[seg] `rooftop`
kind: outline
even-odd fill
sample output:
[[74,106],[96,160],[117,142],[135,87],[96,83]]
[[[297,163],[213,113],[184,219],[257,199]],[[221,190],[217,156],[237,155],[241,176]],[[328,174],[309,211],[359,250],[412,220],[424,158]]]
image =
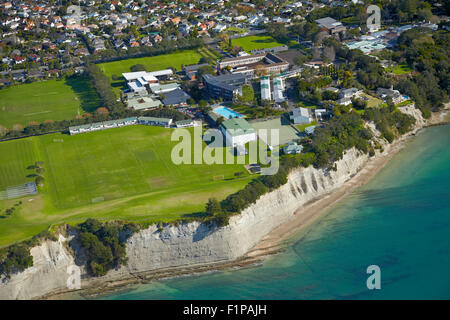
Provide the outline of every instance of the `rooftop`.
[[223,121],[221,125],[224,129],[228,131],[230,135],[235,136],[237,136],[252,133],[256,133],[255,129],[252,127],[250,125],[245,119],[241,118],[234,118],[227,120]]

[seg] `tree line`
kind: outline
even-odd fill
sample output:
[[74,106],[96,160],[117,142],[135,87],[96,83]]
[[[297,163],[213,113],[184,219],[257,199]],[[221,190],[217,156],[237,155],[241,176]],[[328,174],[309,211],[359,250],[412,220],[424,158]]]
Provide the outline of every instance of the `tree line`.
[[183,38],[176,40],[164,40],[151,46],[130,47],[128,50],[118,49],[120,50],[112,49],[107,49],[85,57],[85,61],[88,63],[99,63],[123,60],[131,58],[135,58],[149,56],[153,56],[171,53],[180,50],[186,50],[198,48],[203,46],[203,39],[198,37],[194,38],[191,37],[187,38]]

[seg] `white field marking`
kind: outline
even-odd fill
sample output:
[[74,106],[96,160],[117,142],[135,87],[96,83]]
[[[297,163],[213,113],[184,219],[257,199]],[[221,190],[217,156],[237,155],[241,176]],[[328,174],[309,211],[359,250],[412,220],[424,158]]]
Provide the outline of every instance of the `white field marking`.
[[35,97],[45,96],[50,95],[58,94],[58,92],[51,92],[43,94],[32,95]]
[[53,112],[50,110],[46,110],[48,111],[43,111],[34,113],[24,114],[24,116],[31,116],[39,114],[48,113]]

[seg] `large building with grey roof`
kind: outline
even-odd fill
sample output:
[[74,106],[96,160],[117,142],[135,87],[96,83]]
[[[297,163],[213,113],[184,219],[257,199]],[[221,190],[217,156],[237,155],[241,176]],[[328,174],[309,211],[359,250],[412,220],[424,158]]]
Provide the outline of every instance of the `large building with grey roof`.
[[246,76],[239,74],[230,74],[215,76],[206,73],[203,77],[203,82],[204,86],[207,91],[209,96],[216,99],[221,98],[226,101],[227,100],[233,100],[237,95],[242,96],[242,87],[246,82]]

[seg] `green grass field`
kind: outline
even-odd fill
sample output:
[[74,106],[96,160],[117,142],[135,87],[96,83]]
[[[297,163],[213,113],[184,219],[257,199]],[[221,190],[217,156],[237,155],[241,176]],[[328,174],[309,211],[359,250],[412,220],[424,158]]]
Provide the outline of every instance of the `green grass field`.
[[[202,57],[208,57],[217,60],[218,57],[216,53],[205,48],[200,48],[195,50],[186,50],[168,54],[148,57],[136,58],[104,63],[98,64],[99,67],[111,81],[111,85],[113,86],[115,92],[119,94],[120,90],[125,88],[125,82],[121,77],[122,73],[130,72],[130,67],[137,64],[141,64],[145,66],[148,71],[155,71],[170,68],[174,68],[179,71],[182,65],[186,65],[197,64]],[[112,80],[113,75],[117,76],[120,80]]]
[[98,96],[91,84],[85,77],[77,77],[64,80],[51,80],[19,85],[0,90],[0,125],[4,126],[11,129],[13,125],[18,124],[25,126],[34,121],[40,123],[46,120],[51,120],[56,121],[68,119],[73,119],[75,115],[93,111],[101,104]]
[[[235,164],[227,165],[175,165],[171,160],[171,147],[179,143],[171,140],[172,129],[144,126],[132,126],[71,136],[58,134],[35,137],[0,143],[0,189],[30,181],[26,176],[35,172],[26,168],[36,161],[44,161],[45,182],[38,195],[30,196],[22,199],[23,205],[9,218],[0,219],[0,247],[32,236],[54,224],[65,222],[70,223],[80,222],[90,217],[105,219],[122,219],[146,222],[168,221],[183,217],[194,217],[204,211],[204,207],[209,197],[224,198],[228,195],[244,187],[253,177],[248,174],[242,165]],[[19,200],[15,199],[0,201],[0,214]],[[244,172],[239,178],[234,177],[235,172]]]
[[[235,39],[232,39],[232,46],[238,46],[242,47],[244,51],[250,52],[251,50],[275,47],[285,45],[279,42],[271,36],[265,35],[256,35],[254,36],[248,36]],[[287,43],[288,47],[289,46],[293,45],[298,43]]]
[[393,67],[386,68],[387,72],[391,72],[396,75],[401,75],[408,74],[413,70],[406,64],[398,64],[400,65],[396,65]]
[[148,71],[155,71],[173,67],[180,71],[182,64],[186,65],[195,64],[199,61],[202,56],[198,50],[186,50],[178,52],[162,55],[129,59],[104,63],[98,65],[103,72],[110,78],[114,74],[120,77],[122,73],[130,72],[130,67],[136,64],[141,64],[145,66]]

